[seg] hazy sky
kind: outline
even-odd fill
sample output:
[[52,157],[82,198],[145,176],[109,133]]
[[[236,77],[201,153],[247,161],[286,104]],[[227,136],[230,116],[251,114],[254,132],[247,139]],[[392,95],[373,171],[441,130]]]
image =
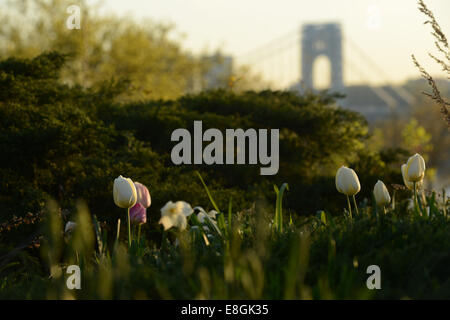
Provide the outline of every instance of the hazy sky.
[[[295,32],[303,23],[332,21],[341,23],[345,37],[355,44],[366,54],[371,56],[375,63],[383,69],[389,78],[379,75],[374,68],[367,67],[364,59],[358,56],[355,50],[346,44],[344,49],[345,69],[344,77],[348,83],[361,81],[382,82],[389,80],[398,82],[419,75],[411,61],[410,56],[413,52],[424,66],[435,75],[441,74],[439,69],[426,55],[427,51],[435,51],[429,25],[422,25],[426,17],[417,10],[417,0],[126,0],[105,0],[105,9],[120,15],[132,15],[138,17],[147,17],[157,21],[173,22],[179,32],[185,33],[184,47],[196,53],[206,49],[211,50],[219,49],[242,60],[244,54],[290,32],[294,32],[284,50],[276,50],[273,58],[262,61],[249,56],[254,67],[273,79],[286,82],[299,76],[299,52]],[[434,13],[445,33],[450,37],[450,0],[426,0],[427,5]]]

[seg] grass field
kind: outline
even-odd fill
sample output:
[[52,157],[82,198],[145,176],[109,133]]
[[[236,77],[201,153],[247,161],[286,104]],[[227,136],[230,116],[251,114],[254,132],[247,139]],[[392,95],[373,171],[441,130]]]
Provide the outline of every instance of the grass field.
[[[411,205],[411,200],[391,204],[386,212],[366,201],[359,204],[359,213],[350,218],[347,210],[335,215],[322,211],[308,218],[291,219],[281,205],[284,192],[289,192],[284,184],[278,192],[276,208],[256,206],[247,210],[234,209],[231,202],[228,208],[215,208],[219,213],[213,218],[200,221],[198,212],[189,216],[187,229],[183,231],[173,228],[166,231],[154,230],[163,237],[155,242],[149,233],[137,242],[135,225],[132,229],[134,240],[128,248],[126,234],[120,240],[107,241],[117,235],[109,235],[83,205],[78,206],[77,225],[70,235],[64,234],[61,216],[56,208],[50,204],[49,214],[44,221],[46,236],[41,248],[42,260],[22,251],[16,252],[13,260],[1,266],[0,299],[18,298],[35,299],[55,298],[66,299],[319,299],[407,299],[450,298],[450,221],[448,217],[449,203],[441,194],[424,194],[420,203],[423,211]],[[66,284],[68,277],[66,267],[73,264],[81,266],[81,290],[68,290]],[[381,272],[381,289],[369,290],[365,283],[371,274],[366,272],[369,265],[378,265]],[[208,190],[205,184],[205,189],[213,203],[204,205],[215,207],[214,190]]]

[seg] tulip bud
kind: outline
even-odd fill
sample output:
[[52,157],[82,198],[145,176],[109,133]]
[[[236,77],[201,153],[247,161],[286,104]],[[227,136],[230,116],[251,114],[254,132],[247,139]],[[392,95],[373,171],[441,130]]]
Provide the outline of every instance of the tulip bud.
[[406,170],[406,179],[411,182],[417,182],[421,181],[424,177],[425,171],[425,162],[422,156],[416,153],[415,155],[409,158],[406,165],[407,165]]
[[351,169],[343,166],[337,170],[335,182],[336,182],[336,187],[339,192],[344,194],[348,196],[352,196],[358,193],[361,189],[359,180],[354,170]]
[[[403,181],[405,185],[408,189],[413,190],[414,188],[414,183],[407,180],[406,176],[406,172],[407,166],[408,165],[404,164],[401,166],[402,178],[403,176]],[[416,182],[416,186],[418,190],[419,189],[422,187],[423,180]]]
[[130,210],[130,221],[135,224],[145,224],[147,219],[146,218],[146,208],[142,205],[140,203],[136,203]]
[[146,208],[150,207],[151,203],[151,199],[150,194],[146,186],[138,182],[134,182],[137,194],[137,202],[141,204],[144,208]]
[[114,180],[113,195],[115,204],[119,207],[124,208],[129,208],[133,207],[136,203],[137,199],[136,187],[131,179],[120,176]]
[[373,193],[374,193],[375,200],[377,204],[378,205],[383,207],[390,203],[391,199],[388,191],[385,185],[382,181],[378,180],[374,187]]

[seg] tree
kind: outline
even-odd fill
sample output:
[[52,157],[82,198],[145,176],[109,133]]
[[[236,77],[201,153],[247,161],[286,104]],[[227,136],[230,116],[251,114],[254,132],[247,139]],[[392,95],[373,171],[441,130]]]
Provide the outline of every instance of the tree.
[[23,2],[11,1],[8,12],[3,13],[0,35],[3,50],[0,56],[32,57],[43,51],[56,51],[72,56],[71,63],[66,65],[61,74],[63,80],[70,84],[81,84],[88,87],[94,87],[111,78],[128,79],[132,85],[120,96],[122,100],[136,99],[161,98],[169,99],[177,97],[185,93],[193,75],[192,71],[199,62],[179,46],[179,40],[172,40],[174,30],[173,26],[147,21],[139,23],[130,19],[111,16],[102,16],[98,14],[99,5],[89,7],[85,1],[79,1],[77,5],[81,7],[81,29],[70,30],[66,26],[66,21],[69,16],[66,10],[73,2],[66,0],[39,0],[32,2]]

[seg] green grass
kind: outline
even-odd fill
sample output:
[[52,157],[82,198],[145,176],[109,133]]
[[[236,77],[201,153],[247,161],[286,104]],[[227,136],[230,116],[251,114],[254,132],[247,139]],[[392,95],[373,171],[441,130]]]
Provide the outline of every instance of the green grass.
[[[84,206],[78,206],[77,227],[69,240],[62,232],[62,222],[55,205],[51,205],[45,223],[45,234],[40,258],[22,252],[7,264],[0,267],[0,298],[55,299],[293,299],[404,299],[450,298],[450,221],[447,216],[449,201],[434,193],[422,200],[422,206],[430,208],[429,213],[420,215],[413,209],[407,209],[407,203],[397,203],[389,208],[385,214],[369,205],[366,201],[360,203],[359,215],[354,215],[352,219],[344,212],[333,215],[324,211],[309,217],[287,219],[282,207],[283,193],[289,192],[286,183],[278,189],[275,185],[277,197],[275,208],[258,206],[245,210],[233,208],[231,199],[226,212],[220,211],[213,199],[213,193],[199,176],[213,206],[218,212],[217,227],[207,220],[208,232],[193,214],[189,217],[189,228],[182,232],[175,229],[163,233],[159,228],[160,240],[155,241],[145,233],[140,241],[134,240],[129,250],[125,231],[120,242],[114,241],[117,234],[108,234]],[[64,267],[72,264],[80,264],[82,276],[82,290],[67,290],[65,284],[67,276]],[[381,290],[368,290],[366,268],[371,265],[378,265],[381,270]],[[341,204],[345,208],[345,198]]]

